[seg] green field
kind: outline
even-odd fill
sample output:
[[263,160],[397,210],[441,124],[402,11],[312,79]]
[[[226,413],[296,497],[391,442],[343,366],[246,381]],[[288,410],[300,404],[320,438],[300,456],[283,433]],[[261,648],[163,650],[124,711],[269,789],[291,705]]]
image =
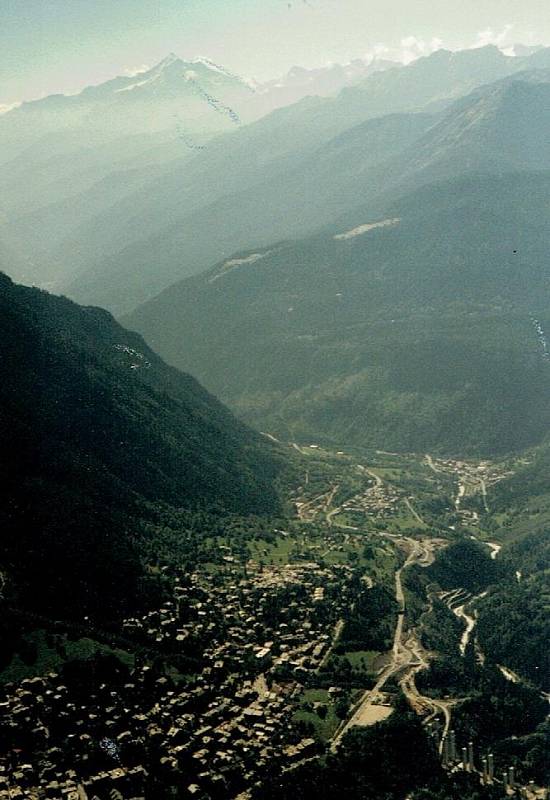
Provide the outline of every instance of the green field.
[[[326,689],[305,689],[300,698],[300,706],[293,716],[294,721],[299,722],[299,721],[308,722],[313,725],[315,738],[324,743],[330,740],[339,726],[341,722],[335,711],[336,703]],[[351,698],[351,704],[362,694],[363,689],[352,691]],[[318,706],[325,706],[327,710],[324,718],[317,713]],[[313,710],[306,710],[301,707],[305,704],[313,704]]]
[[349,661],[354,669],[363,669],[368,672],[372,673],[375,672],[374,667],[374,661],[382,654],[378,651],[372,650],[362,650],[360,651],[348,651],[344,653],[344,657]]

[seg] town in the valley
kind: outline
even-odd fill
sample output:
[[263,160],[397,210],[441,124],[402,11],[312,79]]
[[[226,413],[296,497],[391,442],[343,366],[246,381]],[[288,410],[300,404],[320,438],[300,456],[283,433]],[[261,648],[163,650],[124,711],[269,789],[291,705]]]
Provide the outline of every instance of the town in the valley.
[[[410,569],[427,569],[460,526],[468,525],[481,543],[480,519],[487,507],[487,489],[510,469],[485,462],[475,464],[379,453],[368,465],[344,454],[297,446],[304,459],[304,476],[291,495],[296,513],[288,525],[234,546],[229,537],[212,544],[210,559],[190,574],[175,565],[161,567],[171,588],[171,598],[145,616],[125,618],[120,633],[108,641],[99,637],[91,657],[40,672],[21,663],[0,689],[0,696],[0,799],[96,800],[143,798],[151,781],[178,788],[178,797],[247,800],[269,775],[282,774],[339,746],[347,731],[355,725],[370,726],[391,716],[399,695],[421,717],[444,769],[475,774],[480,784],[496,786],[503,797],[546,798],[548,793],[521,770],[455,734],[452,720],[458,701],[422,692],[417,680],[437,655],[425,645],[421,620],[410,615],[404,582]],[[369,593],[387,624],[386,640],[360,648],[345,637],[357,604],[369,602]],[[463,656],[469,640],[475,642],[475,597],[459,591],[439,594],[464,626],[458,647]],[[447,495],[446,515],[434,523],[432,498]],[[58,645],[66,634],[41,632]],[[495,558],[500,545],[486,542]],[[68,637],[82,642],[80,631]],[[417,492],[424,480],[426,496]]]

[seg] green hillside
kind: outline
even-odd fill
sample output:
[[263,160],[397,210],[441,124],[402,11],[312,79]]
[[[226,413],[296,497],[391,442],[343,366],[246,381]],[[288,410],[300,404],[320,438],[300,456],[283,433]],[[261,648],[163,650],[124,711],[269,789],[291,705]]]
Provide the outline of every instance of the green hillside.
[[177,284],[125,320],[172,363],[193,373],[211,390],[256,426],[285,436],[315,437],[404,451],[433,450],[464,454],[500,453],[527,446],[545,438],[550,422],[550,367],[543,333],[549,323],[546,303],[549,236],[550,177],[546,172],[472,177],[425,186],[389,206],[376,218],[359,211],[315,237],[256,250],[223,262],[208,273]]

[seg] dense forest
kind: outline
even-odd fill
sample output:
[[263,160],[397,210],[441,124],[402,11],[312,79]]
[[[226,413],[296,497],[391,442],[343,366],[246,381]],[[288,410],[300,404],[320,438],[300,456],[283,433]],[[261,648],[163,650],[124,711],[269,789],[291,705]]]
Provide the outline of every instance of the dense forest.
[[470,538],[461,538],[440,552],[432,566],[428,568],[427,572],[430,578],[445,589],[452,589],[460,587],[474,593],[498,581],[504,574],[504,568],[489,556],[489,550]]
[[478,625],[478,635],[481,646],[495,662],[507,665],[548,692],[550,688],[550,571],[546,571],[518,581],[514,579],[503,583],[494,589],[482,605]]
[[490,800],[498,796],[494,790],[480,788],[478,780],[466,774],[447,776],[441,768],[434,745],[428,738],[419,720],[402,708],[394,713],[388,721],[366,729],[354,728],[345,738],[337,753],[328,755],[324,763],[310,762],[282,776],[277,775],[254,796],[260,800],[338,800],[343,797],[353,800],[364,800],[371,797],[377,800],[399,800],[406,796],[419,800],[435,799],[448,800]]
[[382,585],[367,589],[364,584],[352,603],[339,640],[337,651],[342,652],[349,650],[386,650],[390,647],[398,609],[396,601],[387,587]]

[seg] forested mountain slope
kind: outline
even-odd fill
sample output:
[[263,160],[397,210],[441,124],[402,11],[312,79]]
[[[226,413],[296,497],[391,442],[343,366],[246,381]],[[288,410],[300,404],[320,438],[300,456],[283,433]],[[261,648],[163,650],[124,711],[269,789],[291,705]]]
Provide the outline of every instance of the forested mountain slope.
[[547,311],[550,190],[550,176],[545,172],[466,177],[425,186],[389,205],[377,217],[359,210],[317,236],[237,254],[203,275],[180,282],[125,320],[173,363],[190,371],[252,423],[285,436],[320,437],[408,451],[436,450],[464,454],[498,453],[531,445],[546,436],[550,422],[550,366],[545,334],[550,322]]
[[0,274],[0,442],[3,454],[1,482],[7,499],[0,510],[0,567],[3,593],[16,598],[17,604],[64,616],[87,609],[95,614],[116,614],[117,607],[135,599],[142,570],[139,557],[143,521],[157,502],[181,508],[243,513],[272,511],[279,505],[273,483],[280,465],[267,442],[241,424],[193,379],[164,364],[137,335],[124,330],[107,312],[97,308],[81,308],[69,300],[13,284],[6,276]]

